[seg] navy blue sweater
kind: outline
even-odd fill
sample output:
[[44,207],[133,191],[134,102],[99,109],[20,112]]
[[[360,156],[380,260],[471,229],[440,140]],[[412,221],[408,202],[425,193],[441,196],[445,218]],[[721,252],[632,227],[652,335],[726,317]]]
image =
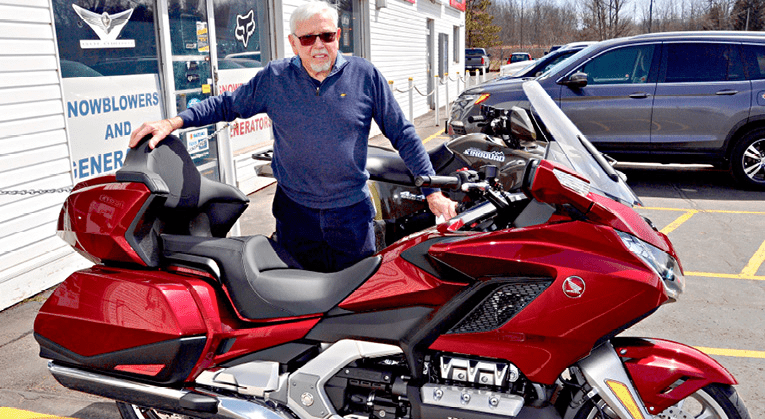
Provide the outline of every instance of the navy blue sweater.
[[[344,207],[361,201],[370,195],[366,185],[369,175],[365,168],[369,135],[372,118],[403,158],[407,166],[414,175],[432,175],[434,172],[425,149],[412,124],[406,119],[382,74],[369,62],[362,58],[338,55],[335,65],[326,79],[320,83],[310,77],[297,56],[271,62],[246,84],[233,92],[210,98],[180,113],[185,126],[201,126],[217,122],[249,117],[264,112],[272,119],[275,142],[274,147],[273,172],[280,186],[291,199],[307,207],[323,209]],[[423,193],[428,194],[434,191],[423,188]]]

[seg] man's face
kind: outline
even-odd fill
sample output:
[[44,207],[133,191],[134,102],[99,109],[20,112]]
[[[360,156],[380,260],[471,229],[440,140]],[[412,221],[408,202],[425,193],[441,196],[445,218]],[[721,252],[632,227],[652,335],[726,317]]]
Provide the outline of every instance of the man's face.
[[[337,56],[339,45],[340,30],[332,19],[321,14],[317,14],[305,21],[297,23],[295,33],[288,37],[294,53],[300,57],[303,65],[311,76],[317,78],[322,79],[328,75]],[[319,37],[314,37],[316,38],[312,44],[307,46],[302,45],[299,37],[307,35],[318,35],[324,33],[335,33],[335,39],[330,42],[325,42]]]

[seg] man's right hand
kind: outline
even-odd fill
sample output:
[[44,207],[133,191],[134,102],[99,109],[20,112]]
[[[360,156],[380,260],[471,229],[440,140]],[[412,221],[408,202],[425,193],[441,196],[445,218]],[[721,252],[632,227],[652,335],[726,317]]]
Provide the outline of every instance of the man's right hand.
[[149,142],[149,148],[154,149],[160,141],[164,139],[169,134],[183,126],[183,121],[180,117],[176,116],[171,118],[157,121],[143,123],[142,125],[131,134],[129,145],[132,148],[136,146],[141,139],[148,135],[153,135]]

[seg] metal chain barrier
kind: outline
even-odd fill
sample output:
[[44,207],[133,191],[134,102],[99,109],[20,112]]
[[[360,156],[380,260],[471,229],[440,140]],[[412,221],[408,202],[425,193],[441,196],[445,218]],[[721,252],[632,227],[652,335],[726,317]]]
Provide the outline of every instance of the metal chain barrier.
[[[22,196],[29,195],[39,195],[53,193],[68,193],[74,188],[70,186],[68,187],[63,187],[52,189],[38,189],[16,190],[0,190],[0,196],[14,196],[18,195]],[[212,138],[219,133],[232,125],[228,122],[220,128],[205,137],[204,140],[208,140]]]
[[418,87],[413,84],[413,78],[409,77],[409,87],[406,89],[400,89],[393,86],[395,81],[389,80],[388,82],[392,91],[400,93],[408,93],[409,99],[409,120],[413,122],[414,121],[413,110],[413,93],[416,92],[423,97],[427,97],[434,96],[435,106],[435,125],[439,125],[439,115],[440,109],[439,96],[438,94],[440,86],[446,86],[446,113],[449,114],[450,103],[449,98],[449,81],[457,82],[457,92],[459,95],[460,89],[460,81],[463,81],[467,88],[467,81],[457,72],[456,78],[452,79],[446,72],[442,78],[440,75],[435,75],[435,87],[431,92],[423,93]]
[[72,189],[72,187],[60,187],[62,188],[50,189],[40,189],[18,190],[0,190],[0,195],[35,195],[53,193],[57,193],[70,192]]

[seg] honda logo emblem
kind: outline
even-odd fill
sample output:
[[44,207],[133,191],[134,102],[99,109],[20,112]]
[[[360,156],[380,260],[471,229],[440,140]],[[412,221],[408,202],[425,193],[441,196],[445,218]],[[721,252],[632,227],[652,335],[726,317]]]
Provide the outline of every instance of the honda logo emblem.
[[578,298],[582,296],[585,290],[585,283],[583,279],[577,276],[570,276],[564,280],[562,288],[565,295],[570,298]]

